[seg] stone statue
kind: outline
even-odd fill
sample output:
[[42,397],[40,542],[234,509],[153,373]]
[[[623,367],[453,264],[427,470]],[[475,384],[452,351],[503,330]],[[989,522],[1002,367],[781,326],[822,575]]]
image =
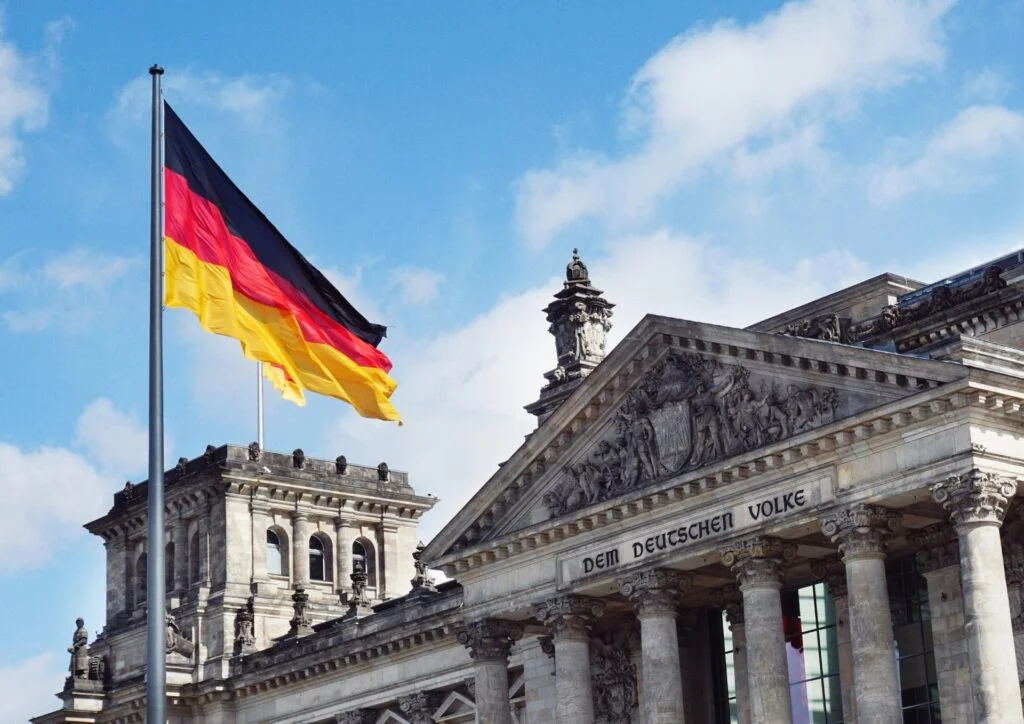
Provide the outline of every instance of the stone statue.
[[84,619],[80,617],[76,619],[76,629],[73,635],[73,639],[72,646],[68,648],[71,658],[69,669],[72,678],[77,679],[87,679],[89,674],[89,669],[90,659],[88,653],[88,632],[84,625]]
[[239,610],[235,619],[235,653],[245,654],[255,650],[254,620],[254,598],[250,596],[247,601],[246,606]]
[[[415,576],[411,583],[414,590],[430,591],[434,591],[434,584],[426,563],[422,559],[422,555],[425,547],[421,540],[412,554],[414,560]],[[357,562],[362,565],[361,561]]]
[[352,597],[350,603],[350,608],[355,608],[368,606],[369,602],[366,597],[366,589],[368,578],[366,571],[365,563],[357,558],[353,562],[353,571],[350,575],[352,583]]
[[290,628],[288,634],[292,636],[302,636],[312,633],[312,623],[308,615],[307,610],[309,595],[305,591],[304,585],[296,584],[294,588],[294,592],[292,596],[293,604],[293,616],[290,622]]
[[176,653],[190,660],[194,652],[195,647],[192,641],[182,635],[179,627],[173,615],[165,613],[166,635],[166,654]]

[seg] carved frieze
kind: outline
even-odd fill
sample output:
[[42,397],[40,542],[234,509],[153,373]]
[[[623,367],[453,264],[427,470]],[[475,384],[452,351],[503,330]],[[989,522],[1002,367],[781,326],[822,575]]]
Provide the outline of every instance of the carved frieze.
[[938,286],[922,298],[906,306],[890,305],[883,308],[879,316],[851,326],[848,332],[849,341],[854,343],[913,323],[1000,290],[1006,287],[1006,282],[1002,279],[1003,268],[994,265],[987,268],[979,279],[955,289],[947,286]]
[[559,479],[542,500],[553,518],[698,468],[718,460],[755,449],[833,421],[838,399],[835,390],[781,383],[769,379],[753,380],[748,368],[692,353],[675,353],[660,362],[648,372],[616,412],[612,429],[583,457],[565,466]]
[[636,724],[640,721],[638,689],[636,670],[630,655],[628,643],[628,630],[618,634],[593,639],[591,643],[591,666],[595,724]]
[[943,505],[954,525],[981,523],[1001,524],[1009,503],[1016,493],[1016,484],[1012,479],[998,474],[973,469],[965,474],[950,476],[946,481],[932,485],[932,494],[935,501]]

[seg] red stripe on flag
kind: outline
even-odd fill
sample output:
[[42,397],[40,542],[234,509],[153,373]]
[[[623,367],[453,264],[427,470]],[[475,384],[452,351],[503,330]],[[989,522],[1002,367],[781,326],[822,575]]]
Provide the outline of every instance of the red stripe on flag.
[[184,177],[165,167],[165,233],[170,239],[193,252],[202,261],[223,267],[228,271],[234,290],[260,304],[277,308],[292,315],[296,320],[305,339],[310,342],[330,345],[360,365],[390,371],[392,363],[384,353],[361,339],[327,315],[289,282],[259,262],[247,243],[230,232],[218,207],[207,199],[193,192]]

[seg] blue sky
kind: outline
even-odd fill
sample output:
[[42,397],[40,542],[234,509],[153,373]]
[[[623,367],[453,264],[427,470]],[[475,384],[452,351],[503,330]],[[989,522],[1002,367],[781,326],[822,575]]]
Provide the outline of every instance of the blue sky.
[[[148,65],[164,64],[166,96],[219,162],[275,223],[373,319],[387,324],[404,428],[356,418],[335,401],[315,399],[302,409],[268,398],[267,447],[407,469],[419,491],[443,498],[422,526],[429,539],[533,428],[521,406],[534,400],[555,355],[542,313],[574,246],[579,246],[598,284],[616,304],[613,341],[649,312],[741,326],[885,270],[930,280],[1024,245],[1024,2],[1020,0],[805,0],[798,2],[493,3],[291,4],[176,2],[157,10],[126,0],[0,3],[0,364],[0,481],[10,515],[1,533],[0,696],[6,721],[55,709],[76,614],[94,631],[103,626],[103,548],[80,525],[107,510],[114,490],[145,475],[148,186]],[[166,313],[168,460],[199,455],[207,443],[246,443],[255,437],[254,371],[233,342],[203,334],[187,312]]]

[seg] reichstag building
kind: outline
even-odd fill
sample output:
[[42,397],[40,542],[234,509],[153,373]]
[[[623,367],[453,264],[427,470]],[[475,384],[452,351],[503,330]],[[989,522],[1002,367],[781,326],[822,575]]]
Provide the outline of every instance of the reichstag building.
[[[429,722],[500,724],[749,724],[1021,723],[1020,657],[1024,654],[1024,506],[1014,503],[1024,475],[1024,256],[1022,251],[927,285],[886,273],[743,329],[648,315],[612,350],[604,348],[614,309],[576,254],[546,312],[557,355],[531,411],[539,426],[428,545],[418,544],[417,522],[436,503],[399,470],[260,450],[259,445],[211,447],[167,472],[167,690],[170,721],[207,723],[422,724]],[[109,513],[85,526],[106,546],[106,622],[93,641],[80,620],[69,649],[69,673],[53,712],[32,719],[38,724],[144,722],[147,483],[117,491]]]

